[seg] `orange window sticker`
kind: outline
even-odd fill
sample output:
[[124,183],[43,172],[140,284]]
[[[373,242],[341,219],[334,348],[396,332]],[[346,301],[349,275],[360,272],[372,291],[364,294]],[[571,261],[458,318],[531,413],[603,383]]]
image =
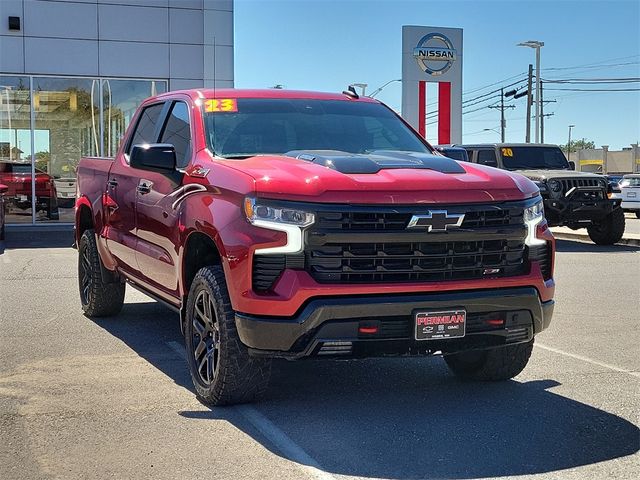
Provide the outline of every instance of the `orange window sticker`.
[[503,156],[506,157],[513,157],[513,152],[511,148],[502,148],[501,151]]
[[236,112],[238,111],[236,99],[206,99],[205,102],[205,111],[210,113],[217,112]]

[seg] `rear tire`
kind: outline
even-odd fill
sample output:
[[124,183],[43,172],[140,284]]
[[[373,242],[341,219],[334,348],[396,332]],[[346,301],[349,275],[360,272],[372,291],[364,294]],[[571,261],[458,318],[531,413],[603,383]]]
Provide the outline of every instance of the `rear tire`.
[[188,295],[184,332],[186,349],[190,372],[198,397],[204,402],[212,406],[230,405],[250,402],[259,398],[267,390],[271,368],[271,360],[250,357],[246,346],[240,341],[235,322],[235,313],[232,308],[223,271],[220,266],[202,267],[195,276]]
[[598,245],[612,245],[621,240],[625,230],[625,218],[623,210],[620,208],[615,208],[601,223],[590,225],[587,229],[589,236],[594,243]]
[[86,316],[93,317],[111,316],[119,313],[123,307],[125,292],[125,284],[120,281],[109,283],[103,281],[101,270],[103,268],[97,247],[94,230],[89,228],[83,233],[78,246],[79,257],[78,264],[78,271],[79,289],[82,308]]
[[456,376],[469,380],[492,381],[505,381],[517,376],[526,367],[532,352],[534,341],[533,338],[530,342],[485,350],[462,352],[443,356],[445,361],[450,369]]

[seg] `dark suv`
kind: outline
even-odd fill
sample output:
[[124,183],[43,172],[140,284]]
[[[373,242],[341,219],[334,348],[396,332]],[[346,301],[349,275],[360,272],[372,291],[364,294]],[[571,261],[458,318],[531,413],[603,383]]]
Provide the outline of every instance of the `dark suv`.
[[471,162],[519,172],[538,185],[544,202],[545,215],[550,226],[566,226],[573,229],[586,227],[590,238],[595,243],[601,245],[612,245],[622,238],[625,228],[625,217],[620,205],[620,199],[610,198],[611,188],[606,178],[602,175],[574,171],[575,166],[572,162],[568,162],[561,149],[557,145],[535,144],[486,144],[462,145],[467,151]]

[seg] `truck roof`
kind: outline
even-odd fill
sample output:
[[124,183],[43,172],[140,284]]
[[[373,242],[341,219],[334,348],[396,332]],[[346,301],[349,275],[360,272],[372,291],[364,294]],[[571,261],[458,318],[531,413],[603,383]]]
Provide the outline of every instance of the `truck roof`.
[[319,92],[278,89],[223,89],[204,88],[200,89],[178,90],[161,94],[154,97],[160,99],[170,97],[176,94],[185,94],[189,96],[194,100],[201,98],[239,98],[304,99],[333,100],[360,101],[374,103],[379,103],[378,101],[369,97],[360,97],[356,99],[350,96],[340,93]]

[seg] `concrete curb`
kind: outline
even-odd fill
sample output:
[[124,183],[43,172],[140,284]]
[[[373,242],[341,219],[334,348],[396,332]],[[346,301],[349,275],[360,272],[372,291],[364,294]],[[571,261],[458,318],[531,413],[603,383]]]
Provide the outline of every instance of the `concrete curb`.
[[[586,242],[592,243],[588,235],[575,232],[553,232],[553,229],[552,232],[555,238],[561,240],[578,240]],[[623,238],[615,244],[618,245],[640,246],[640,239],[636,238]]]

